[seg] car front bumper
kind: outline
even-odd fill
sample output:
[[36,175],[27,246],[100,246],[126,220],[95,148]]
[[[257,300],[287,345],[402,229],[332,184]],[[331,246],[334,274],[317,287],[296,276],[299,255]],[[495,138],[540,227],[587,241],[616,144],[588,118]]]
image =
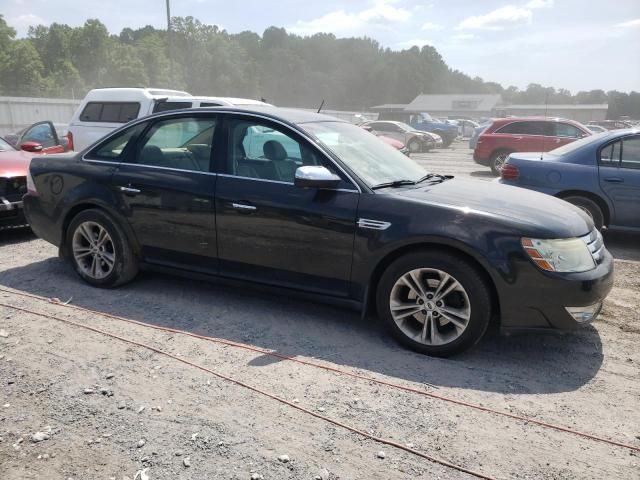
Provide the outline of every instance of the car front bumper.
[[571,330],[594,320],[600,311],[603,302],[613,286],[614,276],[614,263],[612,255],[605,249],[601,263],[593,270],[577,273],[553,273],[543,272],[530,262],[519,266],[518,280],[500,292],[501,327],[505,330],[532,329],[550,329]]
[[24,214],[23,201],[11,202],[4,198],[0,198],[0,228],[2,228],[27,225],[27,222]]

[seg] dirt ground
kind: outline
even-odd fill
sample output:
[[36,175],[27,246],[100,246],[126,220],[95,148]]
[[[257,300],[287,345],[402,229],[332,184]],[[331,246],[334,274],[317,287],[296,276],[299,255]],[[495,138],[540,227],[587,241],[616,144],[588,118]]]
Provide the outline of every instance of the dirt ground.
[[[0,306],[0,479],[122,479],[159,480],[190,479],[457,479],[471,476],[404,451],[381,444],[161,354],[58,321]],[[115,290],[97,290],[84,285],[58,256],[55,248],[24,230],[0,232],[0,288],[68,301],[75,305],[148,323],[241,343],[447,397],[548,422],[640,447],[640,236],[609,234],[604,239],[616,257],[616,283],[597,322],[574,333],[501,337],[491,331],[475,349],[449,360],[424,357],[397,346],[374,319],[360,319],[358,313],[295,299],[276,297],[247,288],[235,288],[162,275],[143,274],[131,284]],[[640,479],[640,452],[628,449],[309,366],[242,349],[128,323],[1,291],[0,303],[25,308],[100,329],[160,349],[289,400],[295,404],[378,437],[385,438],[493,478],[546,479]],[[470,161],[468,149],[459,147],[418,157],[429,170],[492,179]]]

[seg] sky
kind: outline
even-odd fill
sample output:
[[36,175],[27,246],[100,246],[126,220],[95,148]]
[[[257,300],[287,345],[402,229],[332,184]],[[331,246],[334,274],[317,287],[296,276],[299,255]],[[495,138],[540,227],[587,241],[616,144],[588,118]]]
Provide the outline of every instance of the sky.
[[[223,0],[171,0],[171,16],[192,16],[205,23],[217,25],[231,33],[250,30],[260,34],[272,24],[301,35],[311,35],[317,32],[330,32],[339,37],[366,36],[376,39],[384,47],[399,50],[415,45],[432,45],[438,50],[449,66],[472,76],[479,76],[488,81],[525,88],[530,82],[575,91],[596,89],[628,91],[640,89],[640,0],[426,0],[245,0],[238,2]],[[57,22],[79,27],[87,18],[99,18],[112,33],[118,33],[125,27],[141,27],[149,24],[159,28],[166,27],[165,0],[0,0],[0,12],[21,36],[26,36],[29,25]]]

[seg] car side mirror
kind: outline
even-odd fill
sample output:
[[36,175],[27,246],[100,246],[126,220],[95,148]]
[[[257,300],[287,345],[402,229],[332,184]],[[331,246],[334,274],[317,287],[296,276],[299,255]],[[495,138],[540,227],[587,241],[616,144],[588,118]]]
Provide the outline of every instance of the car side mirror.
[[302,166],[296,169],[294,182],[295,186],[303,188],[333,189],[337,188],[341,181],[340,177],[332,173],[325,166]]
[[26,141],[20,144],[20,149],[27,152],[31,152],[35,153],[39,152],[43,150],[43,146],[39,143],[34,141]]

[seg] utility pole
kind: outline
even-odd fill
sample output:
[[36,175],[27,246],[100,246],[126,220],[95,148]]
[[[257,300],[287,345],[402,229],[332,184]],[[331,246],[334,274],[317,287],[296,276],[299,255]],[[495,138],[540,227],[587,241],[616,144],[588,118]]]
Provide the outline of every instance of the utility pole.
[[167,29],[167,42],[168,46],[169,66],[169,76],[168,76],[170,83],[169,88],[175,88],[174,81],[174,71],[172,45],[172,34],[171,23],[170,4],[170,0],[166,0]]

